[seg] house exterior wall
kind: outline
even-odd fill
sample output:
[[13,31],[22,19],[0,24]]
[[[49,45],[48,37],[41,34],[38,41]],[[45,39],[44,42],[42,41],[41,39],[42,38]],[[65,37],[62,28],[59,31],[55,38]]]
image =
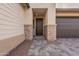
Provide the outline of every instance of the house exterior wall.
[[43,15],[44,19],[44,34],[45,38],[49,41],[53,41],[56,40],[56,21],[55,16],[56,18],[55,13],[56,12],[55,7],[56,7],[54,3],[48,3],[44,4],[46,3],[41,3],[37,4],[36,2],[36,4],[32,3],[30,3],[31,8],[39,8],[37,9],[42,8],[46,8],[47,10],[45,17]]
[[45,24],[44,29],[45,33],[45,37],[48,41],[52,41],[56,40],[56,23],[55,12],[56,12],[55,8],[55,4],[50,4],[50,7],[49,5],[48,10],[45,16],[45,21],[44,19]]
[[14,4],[10,3],[12,4],[8,3],[10,4],[6,3],[4,4],[0,4],[0,55],[6,55],[8,53],[14,48],[18,45],[25,40],[24,27],[24,19],[25,21],[24,14],[24,10],[20,4],[16,4],[12,3]]
[[44,19],[44,34],[45,38],[49,41],[53,41],[56,40],[56,21],[55,16],[56,18],[55,14],[56,10],[55,9],[55,4],[53,3],[45,3],[47,4],[41,3],[37,4],[36,2],[36,4],[32,3],[30,3],[31,8],[46,8],[47,10],[45,17],[43,15]]
[[33,38],[33,17],[32,8],[29,8],[29,9],[25,11],[25,18],[24,25],[25,37],[27,40],[32,40]]
[[47,18],[43,20],[45,20],[44,25],[45,23],[44,28],[44,32],[45,34],[45,30],[46,32],[45,36],[47,40],[52,41],[56,39],[56,28],[55,24],[56,26],[55,21],[55,4],[36,4],[38,5],[34,4],[30,4],[31,6],[31,8],[27,9],[28,8],[24,8],[19,4],[13,4],[15,3],[11,4],[13,3],[9,4],[11,3],[8,3],[4,4],[0,4],[0,55],[6,55],[8,53],[14,48],[26,39],[28,40],[32,40],[33,38],[33,17],[32,8],[48,8],[47,14],[45,15],[48,15],[44,18]]

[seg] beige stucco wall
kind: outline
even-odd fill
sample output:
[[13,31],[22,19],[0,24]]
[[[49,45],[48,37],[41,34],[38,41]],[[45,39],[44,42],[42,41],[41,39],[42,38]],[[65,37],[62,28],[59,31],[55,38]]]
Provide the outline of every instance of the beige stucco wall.
[[33,17],[32,8],[28,8],[30,9],[25,10],[25,17],[24,24],[27,25],[33,25]]
[[15,4],[10,3],[12,4],[8,3],[10,4],[4,3],[6,4],[0,4],[0,55],[4,55],[8,53],[9,52],[19,44],[25,40],[24,35],[24,23],[23,23],[25,19],[24,16],[24,11],[23,7],[19,4],[17,4],[13,3]]
[[52,25],[56,24],[56,11],[55,4],[50,4],[50,7],[48,9],[48,19],[47,22],[48,20],[48,25]]
[[55,25],[56,23],[56,10],[55,6],[56,8],[55,4],[50,4],[45,15],[44,22],[45,25]]

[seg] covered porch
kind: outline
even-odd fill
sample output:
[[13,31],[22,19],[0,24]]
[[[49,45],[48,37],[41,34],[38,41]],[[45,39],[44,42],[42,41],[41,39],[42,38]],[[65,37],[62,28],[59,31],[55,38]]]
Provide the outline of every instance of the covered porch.
[[[29,21],[28,23],[32,26],[32,29],[28,29],[33,31],[31,31],[32,33],[32,34],[28,36],[30,37],[31,36],[32,38],[31,37],[31,41],[33,37],[34,39],[34,37],[39,36],[44,36],[45,39],[49,41],[53,41],[56,40],[56,17],[55,13],[56,15],[55,10],[56,12],[55,8],[56,10],[55,5],[54,3],[50,4],[49,3],[47,4],[40,3],[42,4],[30,4],[31,9],[30,7],[29,11],[32,13],[28,16],[32,15],[31,16],[33,17],[30,17],[30,18],[30,22],[29,20],[29,19],[26,21]],[[29,33],[27,32],[26,32],[26,35]],[[26,36],[26,37],[27,37],[27,36]]]

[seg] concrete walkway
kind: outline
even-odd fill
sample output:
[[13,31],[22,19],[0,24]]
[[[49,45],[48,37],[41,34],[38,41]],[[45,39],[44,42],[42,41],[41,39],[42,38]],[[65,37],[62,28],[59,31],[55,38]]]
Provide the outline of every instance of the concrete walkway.
[[45,37],[40,36],[42,37],[36,37],[33,41],[33,42],[25,40],[25,41],[16,48],[10,52],[11,53],[7,55],[10,56],[28,56],[26,55],[31,56],[79,56],[79,38],[59,38],[55,41],[50,43],[48,42],[46,42],[48,41],[43,38]]
[[56,41],[49,43],[42,37],[36,37],[33,41],[33,42],[29,50],[27,55],[30,56],[79,56],[79,38],[58,38]]

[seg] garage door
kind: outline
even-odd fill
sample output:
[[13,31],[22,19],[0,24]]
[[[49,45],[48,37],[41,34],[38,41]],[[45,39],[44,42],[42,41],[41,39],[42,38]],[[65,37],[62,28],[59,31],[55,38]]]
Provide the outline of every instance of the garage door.
[[58,18],[56,19],[57,25],[57,37],[65,37],[69,38],[76,37],[74,38],[79,37],[79,18],[70,18],[72,17],[67,18],[63,17],[64,18],[60,17],[62,18]]

